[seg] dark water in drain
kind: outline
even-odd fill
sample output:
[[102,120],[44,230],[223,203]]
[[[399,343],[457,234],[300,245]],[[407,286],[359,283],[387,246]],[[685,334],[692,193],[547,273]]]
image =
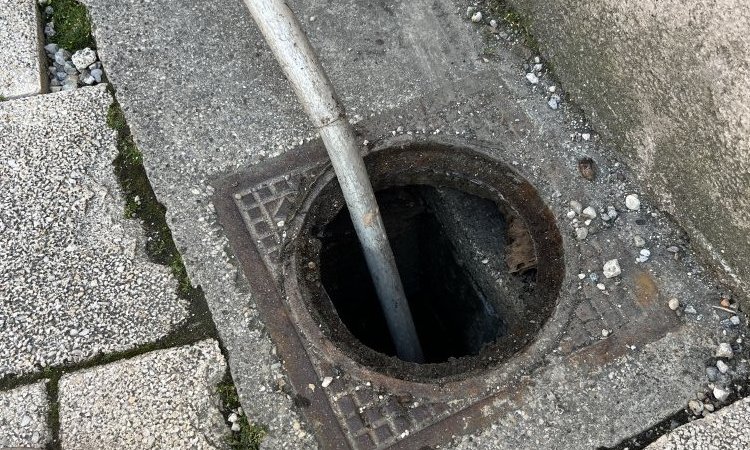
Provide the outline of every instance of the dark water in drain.
[[[405,186],[386,189],[378,192],[377,197],[427,362],[436,363],[455,357],[478,354],[484,345],[493,342],[507,332],[507,325],[492,302],[487,299],[475,281],[471,268],[477,267],[462,260],[456,246],[464,245],[458,232],[444,227],[446,210],[435,188],[424,186]],[[347,211],[343,211],[318,234],[322,241],[321,258],[321,272],[323,284],[342,321],[353,335],[365,345],[377,351],[394,356],[395,351],[367,269],[366,264]],[[495,254],[502,254],[507,225],[504,216],[493,202],[458,191],[440,188],[442,192],[451,191],[453,196],[471,204],[470,211],[482,210],[482,226],[492,236],[497,236]]]

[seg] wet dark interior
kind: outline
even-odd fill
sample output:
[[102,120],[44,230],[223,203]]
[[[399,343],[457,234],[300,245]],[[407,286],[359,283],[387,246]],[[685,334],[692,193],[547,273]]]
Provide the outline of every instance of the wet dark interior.
[[[463,356],[479,354],[485,345],[493,343],[508,332],[507,319],[497,306],[497,301],[486,295],[472,276],[469,264],[459,256],[467,252],[458,252],[455,234],[447,233],[439,217],[443,208],[432,207],[441,199],[433,186],[413,185],[388,188],[377,192],[377,197],[427,363],[438,363]],[[341,320],[353,335],[371,349],[392,356],[396,353],[347,210],[345,208],[321,230],[316,230],[322,244],[320,257],[322,282]],[[478,202],[486,213],[482,220],[491,235],[497,236],[493,253],[502,254],[507,232],[506,218],[494,202],[449,188],[442,188],[471,198],[466,201]]]

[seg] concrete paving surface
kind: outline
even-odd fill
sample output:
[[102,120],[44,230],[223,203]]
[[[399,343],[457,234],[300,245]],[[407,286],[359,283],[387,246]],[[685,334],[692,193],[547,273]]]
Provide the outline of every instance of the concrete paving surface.
[[0,68],[0,96],[7,98],[13,98],[33,95],[42,93],[46,87],[46,64],[42,67],[45,62],[43,56],[43,36],[39,27],[39,21],[36,0],[0,0]]
[[[440,138],[486,143],[492,157],[506,162],[535,185],[553,212],[563,235],[567,270],[560,297],[561,304],[535,349],[535,363],[525,372],[493,372],[499,386],[517,386],[518,396],[489,404],[485,410],[492,423],[468,437],[449,438],[441,445],[468,448],[531,448],[591,448],[616,445],[683,408],[697,393],[710,390],[705,368],[720,340],[743,337],[744,326],[725,326],[727,318],[711,306],[721,298],[722,290],[697,262],[676,225],[643,199],[639,211],[629,211],[624,202],[627,194],[640,192],[631,174],[578,116],[551,99],[552,78],[526,76],[534,62],[531,51],[489,37],[466,17],[467,3],[447,0],[395,2],[288,2],[301,20],[354,121],[359,121],[360,136],[379,147]],[[107,0],[88,0],[101,57],[139,145],[156,194],[167,207],[168,220],[193,282],[203,287],[248,416],[268,426],[270,433],[263,446],[270,449],[318,447],[310,433],[315,425],[303,421],[293,399],[307,388],[290,389],[284,361],[267,332],[248,282],[253,274],[243,274],[219,224],[211,200],[215,185],[227,175],[316,138],[241,2],[233,0],[187,4],[122,1],[115,10]],[[569,205],[573,199],[600,212],[611,206],[621,213],[616,222],[592,221],[587,238],[579,242],[575,233],[582,223]],[[582,157],[593,157],[600,175],[594,184],[580,177],[578,162]],[[623,277],[603,279],[602,264],[618,257],[623,268]],[[739,357],[726,384],[747,371]],[[639,261],[640,245],[647,245],[653,255],[647,265]],[[677,297],[688,312],[668,310],[667,299]],[[372,381],[345,373],[364,388]],[[666,250],[678,245],[679,257]]]
[[137,357],[63,376],[59,384],[60,426],[60,441],[63,449],[91,449],[98,448],[127,449],[226,449],[229,430],[219,410],[219,398],[215,387],[224,378],[226,364],[216,341],[206,340],[192,345],[151,352]]
[[0,392],[0,448],[11,448],[15,447],[32,448],[43,448],[51,439],[51,432],[48,426],[48,414],[49,408],[47,398],[47,392],[44,380],[34,384],[17,388],[8,391]]
[[[176,281],[167,268],[147,261],[139,222],[123,218],[123,199],[111,164],[117,154],[114,131],[106,126],[107,110],[113,99],[104,86],[0,102],[0,387],[0,447],[226,449],[229,432],[215,388],[230,367],[247,418],[268,428],[263,449],[410,447],[421,436],[440,436],[432,448],[489,449],[590,449],[616,446],[698,401],[708,409],[734,401],[749,373],[747,321],[722,286],[697,260],[681,229],[643,194],[632,173],[574,108],[568,108],[563,90],[541,60],[506,29],[489,26],[489,10],[477,21],[466,0],[359,1],[290,1],[345,104],[366,152],[425,143],[475,148],[534,185],[561,234],[565,268],[555,310],[534,341],[514,358],[481,374],[486,390],[451,392],[442,416],[433,415],[376,446],[378,434],[396,422],[377,415],[396,399],[418,409],[424,392],[442,391],[443,383],[413,383],[414,391],[392,393],[388,378],[345,362],[322,379],[320,367],[330,355],[298,329],[287,332],[303,342],[301,353],[285,353],[262,305],[257,273],[245,272],[217,216],[213,194],[226,178],[284,153],[320,144],[241,1],[162,2],[83,0],[89,8],[100,58],[122,105],[156,195],[167,208],[167,219],[193,282],[203,288],[219,337],[96,366],[96,357],[127,350],[135,352],[177,330],[189,316],[187,302],[176,297]],[[743,449],[750,409],[743,399],[715,414],[679,428],[652,447]],[[364,423],[360,436],[321,442],[321,427],[348,429],[343,415],[323,423],[311,414],[311,400],[336,403],[353,395],[366,404],[346,417]],[[28,15],[28,1],[0,0],[0,25],[17,10],[26,11],[0,32],[20,26],[38,32],[36,16]],[[0,80],[25,79],[14,72],[24,51],[0,49]],[[294,369],[305,357],[316,365],[309,384],[296,384]],[[478,405],[479,413],[451,426],[444,418]],[[603,265],[617,257],[622,273],[607,278]],[[274,306],[273,313],[286,316],[291,291]],[[582,158],[590,158],[596,176],[583,175]],[[388,425],[371,426],[364,417],[373,412]],[[351,388],[335,399],[326,396],[345,383]],[[625,199],[630,193],[641,197],[637,208]],[[59,423],[46,423],[59,406]],[[286,233],[283,221],[267,224]],[[46,391],[44,376],[59,388]],[[266,261],[270,273],[283,272]]]
[[750,448],[750,398],[745,398],[703,419],[697,420],[677,428],[647,447],[646,450],[697,450],[701,449],[722,450],[734,450]]
[[0,105],[0,269],[0,377],[38,372],[41,368],[84,361],[100,354],[127,350],[162,338],[188,316],[187,303],[176,296],[176,282],[167,267],[150,263],[143,251],[143,233],[138,222],[124,218],[123,202],[112,164],[117,154],[114,131],[106,125],[106,114],[112,98],[102,86],[2,102]]

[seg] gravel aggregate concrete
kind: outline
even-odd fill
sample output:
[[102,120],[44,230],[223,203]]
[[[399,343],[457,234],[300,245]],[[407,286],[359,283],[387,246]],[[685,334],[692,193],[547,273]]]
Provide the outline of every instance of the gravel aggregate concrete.
[[32,448],[43,448],[51,439],[51,433],[48,426],[47,417],[49,408],[45,381],[41,381],[35,384],[19,387],[8,391],[0,392],[0,448],[11,448],[15,447]]
[[40,28],[40,20],[35,0],[0,0],[0,46],[0,95],[8,99],[13,98],[39,94],[46,90],[46,62],[42,48],[44,41]]
[[220,400],[216,388],[226,372],[226,363],[215,340],[205,340],[192,345],[151,352],[134,358],[66,375],[61,378],[59,386],[60,418],[60,441],[63,449],[82,449],[105,448],[128,449],[226,449],[229,430],[219,409]]
[[127,350],[160,339],[188,316],[187,303],[176,296],[176,283],[168,268],[149,262],[143,251],[143,235],[139,222],[124,218],[124,204],[112,165],[116,155],[115,134],[106,124],[106,114],[112,98],[102,86],[8,101],[0,105],[0,269],[0,377],[37,372],[43,367],[80,362],[100,354]]
[[[535,368],[503,382],[517,388],[518,396],[486,406],[488,415],[496,418],[483,430],[444,445],[466,448],[511,448],[588,448],[614,444],[649,427],[684,407],[697,392],[708,391],[704,362],[711,358],[722,332],[721,315],[708,304],[719,297],[722,289],[697,265],[679,229],[642,196],[639,212],[626,209],[625,195],[640,192],[631,175],[582,118],[567,108],[562,89],[540,69],[534,69],[535,84],[528,81],[529,65],[542,65],[528,49],[483,28],[489,16],[474,24],[467,15],[466,1],[329,2],[322,1],[288,2],[301,20],[362,139],[381,147],[428,139],[489,143],[491,157],[504,161],[534,184],[551,209],[563,236],[566,271],[558,307],[537,346],[548,350],[535,355]],[[218,221],[211,200],[217,182],[232,173],[315,139],[315,135],[241,1],[220,0],[210,5],[122,1],[116,10],[106,0],[86,0],[93,20],[99,55],[116,90],[157,195],[167,207],[167,219],[194,283],[201,285],[221,336],[246,415],[269,428],[264,449],[317,448],[310,431],[316,425],[303,422],[285,376],[285,367],[261,319],[245,277]],[[600,216],[592,219],[568,215],[571,199],[595,208]],[[622,274],[607,280],[601,272],[604,262],[618,258]],[[637,235],[651,250],[649,262],[636,262],[641,249],[633,244]],[[676,296],[696,314],[671,311],[666,302]],[[580,176],[581,158],[589,158],[599,176]],[[620,212],[616,219],[602,219],[604,211]],[[578,241],[576,230],[586,224],[586,237]],[[663,249],[679,244],[679,258]],[[731,337],[739,337],[745,327],[730,328]],[[555,110],[548,103],[552,91],[557,97]]]
[[750,398],[744,398],[703,419],[699,419],[677,428],[647,447],[646,450],[701,450],[705,449],[720,450],[736,450],[750,448]]

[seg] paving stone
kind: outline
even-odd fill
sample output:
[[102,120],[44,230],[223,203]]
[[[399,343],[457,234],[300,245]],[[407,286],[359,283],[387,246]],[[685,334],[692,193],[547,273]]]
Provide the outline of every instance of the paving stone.
[[24,386],[0,393],[0,448],[14,447],[33,448],[43,448],[51,439],[51,433],[48,427],[47,418],[49,408],[45,384],[45,380],[32,385]]
[[745,398],[736,402],[705,418],[694,421],[677,428],[647,447],[646,450],[700,450],[704,449],[721,450],[736,450],[750,448],[750,398]]
[[207,449],[226,448],[228,429],[221,414],[216,386],[222,379],[226,370],[226,364],[215,340],[205,340],[192,345],[152,352],[133,358],[63,376],[59,385],[60,413],[60,438],[63,449],[111,448],[115,449]]
[[144,237],[138,221],[124,219],[122,198],[112,165],[116,152],[114,132],[106,124],[106,113],[112,99],[103,86],[0,102],[0,269],[0,376],[38,371],[40,367],[79,362],[98,354],[125,350],[160,339],[188,316],[187,303],[176,297],[176,282],[167,268],[150,262],[142,252]]
[[0,94],[6,98],[13,98],[38,94],[44,91],[46,83],[45,71],[42,67],[44,54],[41,48],[44,42],[43,37],[40,32],[38,12],[35,0],[0,0],[0,46]]

